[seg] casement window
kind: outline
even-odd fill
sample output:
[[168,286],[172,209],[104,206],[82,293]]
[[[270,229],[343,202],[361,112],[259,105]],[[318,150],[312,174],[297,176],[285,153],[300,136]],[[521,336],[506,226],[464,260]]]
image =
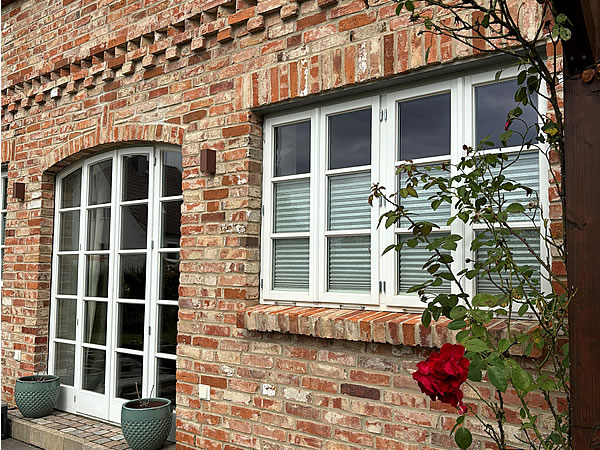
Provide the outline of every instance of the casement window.
[[7,193],[8,185],[7,168],[5,164],[0,169],[0,288],[3,283],[3,265],[5,250],[5,232],[6,228],[7,206]]
[[[392,228],[377,227],[378,219],[387,207],[377,202],[369,207],[368,198],[373,182],[385,185],[389,194],[404,185],[403,175],[396,175],[396,168],[409,160],[418,165],[429,166],[451,163],[452,171],[464,155],[463,144],[475,146],[486,135],[497,136],[503,132],[507,112],[515,107],[516,70],[506,70],[500,82],[494,79],[495,72],[464,76],[444,81],[413,86],[368,97],[319,105],[310,109],[267,117],[265,121],[261,274],[261,300],[267,303],[396,309],[409,309],[422,307],[417,294],[407,294],[407,289],[428,279],[422,267],[430,256],[425,248],[404,246],[400,252],[381,253],[388,245],[408,239],[411,235],[408,222],[402,221]],[[429,193],[418,187],[419,198],[406,198],[402,203],[421,220],[431,221],[441,226],[433,232],[439,235],[451,233],[465,236],[454,254],[454,269],[459,270],[470,260],[484,256],[470,254],[471,239],[482,229],[468,227],[456,220],[448,227],[447,220],[454,213],[453,206],[445,204],[435,211],[430,208]],[[504,173],[541,193],[547,193],[545,158],[535,149],[522,151],[518,161]],[[480,279],[465,282],[465,289],[472,293],[495,289],[492,281]],[[515,135],[508,143],[508,147],[486,150],[492,152],[506,152],[511,159],[520,149]],[[524,220],[513,224],[517,227],[535,230],[542,224]],[[522,117],[531,124],[538,120],[534,109],[526,108]],[[535,265],[535,260],[525,252],[515,251],[520,262]],[[435,288],[435,292],[449,292],[458,288],[447,283]],[[511,194],[514,201],[529,202],[522,194]],[[542,109],[541,101],[535,107]]]

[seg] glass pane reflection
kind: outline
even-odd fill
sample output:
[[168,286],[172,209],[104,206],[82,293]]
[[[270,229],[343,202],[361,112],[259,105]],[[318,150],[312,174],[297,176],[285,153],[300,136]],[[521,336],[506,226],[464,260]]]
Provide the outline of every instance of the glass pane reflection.
[[123,193],[122,200],[126,201],[144,199],[148,198],[149,168],[148,156],[146,155],[123,156]]
[[82,387],[86,390],[103,394],[105,390],[106,358],[106,352],[103,350],[88,348],[84,348],[83,351],[84,356],[83,365],[83,374]]
[[86,265],[86,296],[91,297],[108,297],[109,255],[88,255]]
[[127,255],[121,255],[120,276],[120,289],[119,294],[120,298],[135,299],[145,299],[146,271],[146,254],[135,254],[131,255]]
[[142,376],[143,368],[143,357],[141,356],[117,353],[116,370],[117,368],[117,377],[116,396],[125,399],[137,399],[136,388],[136,383],[141,394],[143,378]]
[[157,358],[157,396],[169,399],[175,404],[176,390],[176,360]]
[[69,295],[77,295],[78,255],[60,255],[58,258],[58,269],[57,292],[58,294]]
[[162,253],[160,256],[161,261],[160,284],[159,299],[164,300],[178,300],[179,274],[180,276],[179,267],[180,260],[179,257],[179,253]]
[[178,306],[174,305],[160,305],[159,310],[158,350],[162,353],[176,354],[177,336]]
[[68,299],[58,298],[56,301],[57,312],[56,313],[56,337],[59,338],[71,340],[75,340],[76,334],[76,323],[77,301],[74,299]]
[[89,183],[89,204],[93,205],[98,204],[109,203],[111,200],[112,172],[112,159],[103,161],[90,166],[89,173],[90,178]]
[[106,345],[107,302],[87,301],[85,303],[85,315],[84,320],[85,324],[84,331],[84,336],[83,338],[84,342],[100,345]]
[[54,374],[60,377],[61,384],[70,386],[74,386],[74,375],[75,353],[75,345],[63,343],[55,343],[55,355]]
[[71,211],[60,213],[59,247],[59,251],[75,251],[79,250],[79,223],[80,213],[79,209],[74,211]]
[[81,200],[81,169],[79,169],[74,172],[70,174],[63,178],[62,183],[62,197],[61,208],[77,207],[80,206]]
[[108,250],[110,247],[110,232],[111,210],[109,206],[105,208],[99,208],[88,210],[88,237],[87,250]]
[[181,209],[182,201],[175,201],[173,202],[162,202],[162,209],[161,234],[161,248],[177,248],[180,246],[181,230]]
[[163,162],[163,175],[162,180],[163,184],[162,191],[162,195],[166,197],[182,195],[182,156],[180,152],[162,152]]
[[136,350],[143,350],[144,336],[144,305],[138,304],[133,304],[119,303],[118,320],[118,347]]
[[362,110],[329,116],[329,169],[337,169],[371,164],[371,108]]
[[139,204],[141,205],[123,206],[121,210],[122,214],[121,223],[121,249],[142,249],[147,247],[147,234],[148,212],[148,208],[147,204]]

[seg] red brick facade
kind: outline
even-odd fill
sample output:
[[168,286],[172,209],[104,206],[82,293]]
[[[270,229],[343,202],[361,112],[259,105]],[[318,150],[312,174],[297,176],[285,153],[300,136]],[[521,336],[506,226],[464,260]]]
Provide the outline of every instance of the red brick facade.
[[[177,373],[177,440],[181,449],[296,448],[352,449],[369,448],[431,449],[453,448],[452,428],[456,411],[423,396],[410,376],[416,362],[453,335],[442,327],[431,332],[421,327],[417,316],[381,314],[359,324],[356,311],[334,321],[341,329],[328,335],[282,327],[274,316],[277,326],[250,326],[251,314],[240,312],[259,302],[262,119],[255,109],[393,77],[428,66],[473,57],[472,50],[445,38],[433,38],[409,22],[407,14],[395,15],[396,4],[386,0],[234,0],[182,1],[18,0],[2,9],[2,162],[8,162],[9,194],[2,308],[2,399],[11,400],[15,378],[43,368],[47,355],[55,173],[76,159],[127,142],[164,142],[181,146],[184,165]],[[217,150],[217,173],[210,176],[199,171],[201,149]],[[518,424],[518,398],[509,393],[504,401],[515,406],[509,409],[508,424]],[[537,2],[526,3],[521,19],[524,26],[535,21]],[[12,182],[26,182],[25,201],[12,198]],[[483,416],[491,414],[467,387],[466,397]],[[198,384],[211,385],[211,402],[198,400]],[[475,420],[470,427],[478,432],[481,448],[491,448]],[[531,405],[543,407],[543,399],[532,396]],[[22,361],[14,361],[14,350],[22,350]],[[491,388],[481,387],[482,395],[493,396]]]

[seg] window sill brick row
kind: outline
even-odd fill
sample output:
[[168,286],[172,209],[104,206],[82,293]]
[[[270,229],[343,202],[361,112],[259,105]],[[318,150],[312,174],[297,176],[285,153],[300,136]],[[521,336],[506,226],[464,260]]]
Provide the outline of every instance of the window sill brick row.
[[[445,319],[432,323],[428,329],[421,325],[421,313],[403,313],[316,307],[296,307],[273,305],[256,305],[238,312],[237,326],[252,331],[286,333],[311,336],[327,339],[384,343],[396,345],[431,347],[439,348],[445,343],[456,343],[456,335],[459,331],[447,329],[451,320]],[[488,327],[497,338],[506,337],[507,332],[504,320],[495,320]],[[537,326],[536,322],[524,320],[512,326],[518,328],[520,332],[533,332]],[[523,348],[513,347],[513,354],[522,355]],[[532,353],[532,357],[540,356]]]

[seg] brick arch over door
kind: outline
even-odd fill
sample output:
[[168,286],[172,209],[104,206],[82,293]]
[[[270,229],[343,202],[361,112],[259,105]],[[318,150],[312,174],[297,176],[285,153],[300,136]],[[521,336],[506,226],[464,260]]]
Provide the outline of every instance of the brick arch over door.
[[44,157],[42,164],[41,171],[45,173],[54,173],[76,160],[86,156],[104,147],[112,147],[117,144],[146,143],[165,143],[183,146],[184,140],[184,128],[174,125],[152,124],[125,124],[112,127],[109,132],[101,132],[99,128],[94,132],[83,134],[72,139],[60,146],[49,151]]

